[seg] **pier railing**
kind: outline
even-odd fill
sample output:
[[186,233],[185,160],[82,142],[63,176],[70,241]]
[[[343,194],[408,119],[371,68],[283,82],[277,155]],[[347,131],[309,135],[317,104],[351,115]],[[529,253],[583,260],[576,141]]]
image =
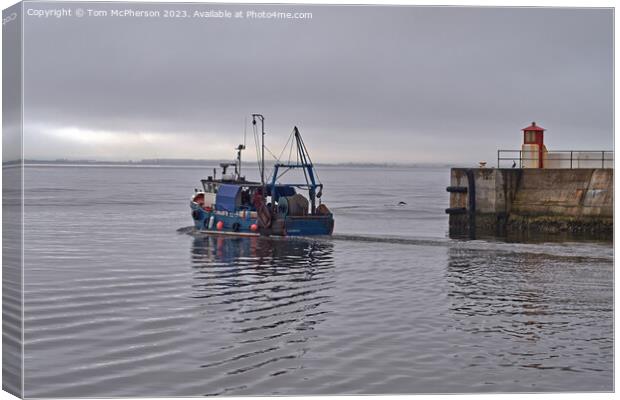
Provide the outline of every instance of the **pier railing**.
[[[614,151],[608,150],[555,150],[544,153],[543,164],[545,168],[564,168],[568,169],[581,168],[614,168]],[[497,168],[520,168],[537,166],[539,158],[536,151],[510,150],[498,150],[497,155]]]

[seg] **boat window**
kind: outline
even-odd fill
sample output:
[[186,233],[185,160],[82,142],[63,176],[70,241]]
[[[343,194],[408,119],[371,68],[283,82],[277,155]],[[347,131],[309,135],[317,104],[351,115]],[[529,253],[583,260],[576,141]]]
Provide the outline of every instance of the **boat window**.
[[243,187],[241,191],[241,205],[244,207],[249,208],[251,205],[251,200],[250,189],[246,187]]
[[213,183],[204,181],[206,182],[203,182],[203,187],[204,191],[208,193],[212,193],[217,194],[218,188],[218,186]]

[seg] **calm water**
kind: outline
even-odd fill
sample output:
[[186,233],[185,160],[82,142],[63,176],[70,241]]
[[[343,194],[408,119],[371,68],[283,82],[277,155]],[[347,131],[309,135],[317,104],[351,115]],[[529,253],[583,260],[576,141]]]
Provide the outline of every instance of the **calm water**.
[[176,230],[192,224],[187,205],[194,187],[207,171],[195,168],[32,167],[26,169],[25,298],[25,393],[27,397],[197,395],[496,392],[521,391],[609,391],[613,389],[613,249],[610,243],[503,243],[499,241],[458,241],[447,239],[447,168],[323,168],[319,171],[326,186],[324,200],[336,215],[336,231],[333,239],[247,239],[194,236]]

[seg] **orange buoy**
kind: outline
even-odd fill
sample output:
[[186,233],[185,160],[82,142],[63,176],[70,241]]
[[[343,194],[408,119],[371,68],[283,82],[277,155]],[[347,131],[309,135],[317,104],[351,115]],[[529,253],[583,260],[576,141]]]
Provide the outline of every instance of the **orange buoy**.
[[255,232],[259,229],[258,228],[257,224],[251,224],[250,228],[251,230],[251,231]]
[[223,221],[218,221],[216,225],[217,230],[221,230],[220,231],[224,228],[224,224]]

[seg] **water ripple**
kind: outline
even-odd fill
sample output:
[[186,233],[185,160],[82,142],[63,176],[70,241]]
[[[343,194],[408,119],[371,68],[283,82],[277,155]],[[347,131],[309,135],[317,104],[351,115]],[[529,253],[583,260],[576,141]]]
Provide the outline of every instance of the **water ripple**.
[[[445,239],[445,204],[431,200],[445,197],[447,170],[392,169],[387,182],[383,170],[343,169],[330,174],[330,208],[338,212],[334,238],[239,238],[193,235],[191,229],[176,230],[187,218],[187,191],[203,176],[200,169],[46,168],[30,166],[27,179],[26,226],[37,226],[25,232],[25,388],[27,397],[67,397],[447,393],[613,390],[613,248],[607,243],[509,243],[489,240],[461,241]],[[5,326],[5,338],[19,341],[20,299],[19,285],[6,285],[3,295],[10,305],[2,312],[14,322]],[[376,202],[385,208],[361,204],[353,180],[362,178],[384,189]],[[145,217],[144,193],[149,193],[157,216]],[[391,206],[404,198],[408,205],[402,208]],[[96,226],[88,223],[96,212]],[[43,198],[51,207],[40,207]]]

